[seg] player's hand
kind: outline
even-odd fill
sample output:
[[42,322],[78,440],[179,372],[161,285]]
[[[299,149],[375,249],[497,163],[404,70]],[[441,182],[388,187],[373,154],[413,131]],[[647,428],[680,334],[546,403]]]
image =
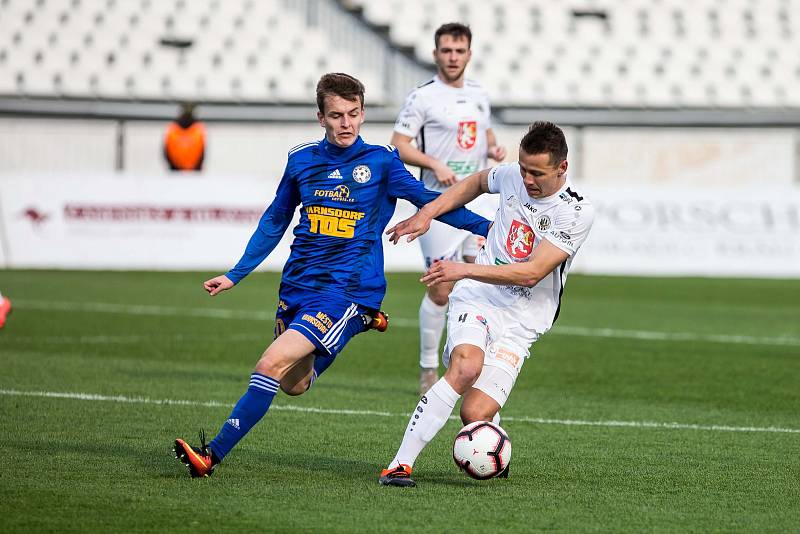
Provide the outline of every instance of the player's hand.
[[230,279],[223,275],[218,276],[204,282],[203,286],[206,291],[211,295],[209,296],[214,296],[221,292],[229,289],[233,287],[234,283]]
[[444,260],[435,260],[424,276],[419,280],[428,287],[444,282],[451,282],[460,280],[466,278],[469,267],[469,264]]
[[454,185],[457,181],[456,175],[450,167],[440,162],[437,162],[436,166],[432,168],[435,174],[437,180],[442,184],[446,186]]
[[389,240],[395,244],[397,244],[402,236],[406,235],[410,236],[405,240],[409,243],[421,235],[427,232],[430,227],[431,222],[431,218],[425,213],[424,208],[411,217],[399,223],[386,231],[386,234],[390,236]]
[[487,153],[488,157],[498,162],[500,162],[504,160],[507,154],[506,148],[502,146],[497,145],[490,147]]

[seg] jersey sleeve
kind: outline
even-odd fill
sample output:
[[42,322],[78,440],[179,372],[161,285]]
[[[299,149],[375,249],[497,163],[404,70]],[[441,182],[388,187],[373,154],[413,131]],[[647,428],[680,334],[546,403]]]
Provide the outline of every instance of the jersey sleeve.
[[[391,197],[405,199],[419,208],[432,201],[440,194],[426,189],[422,183],[409,173],[400,159],[397,150],[394,149],[390,157],[388,176],[388,193]],[[490,221],[465,208],[461,207],[435,218],[438,220],[456,228],[467,230],[476,235],[487,237]]]
[[510,164],[500,164],[490,169],[488,176],[488,189],[490,193],[500,193],[504,176]]
[[255,231],[251,237],[241,258],[238,262],[225,276],[235,284],[237,283],[255,269],[276,247],[291,222],[295,210],[300,201],[299,191],[290,171],[288,163],[286,169],[278,187],[275,198],[262,216]]
[[575,254],[586,239],[593,223],[594,217],[594,208],[590,202],[566,204],[558,210],[552,227],[544,237],[551,243],[571,256]]
[[420,131],[424,123],[425,115],[424,103],[422,98],[419,93],[418,89],[414,89],[407,97],[401,109],[394,126],[394,131],[400,134],[415,138]]

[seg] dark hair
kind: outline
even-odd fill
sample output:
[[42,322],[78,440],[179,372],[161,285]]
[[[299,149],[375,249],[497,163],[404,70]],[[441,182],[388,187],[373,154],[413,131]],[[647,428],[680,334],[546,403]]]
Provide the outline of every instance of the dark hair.
[[316,88],[316,98],[319,111],[324,113],[324,101],[325,97],[334,95],[350,101],[359,101],[364,108],[364,85],[357,79],[345,73],[327,73],[320,78]]
[[459,23],[445,23],[437,29],[434,36],[435,46],[438,49],[439,42],[442,35],[449,35],[453,37],[453,39],[458,39],[462,37],[466,37],[468,42],[468,47],[471,47],[472,34],[469,26]]
[[544,121],[537,121],[530,126],[528,131],[523,137],[520,143],[520,149],[530,155],[546,153],[550,155],[550,165],[557,165],[567,159],[568,152],[568,148],[565,137],[562,130],[556,125],[550,122]]

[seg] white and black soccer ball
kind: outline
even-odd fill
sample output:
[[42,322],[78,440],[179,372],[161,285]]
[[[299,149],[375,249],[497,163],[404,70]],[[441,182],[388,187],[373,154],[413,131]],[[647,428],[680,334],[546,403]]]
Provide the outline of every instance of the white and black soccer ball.
[[458,467],[469,476],[475,479],[482,480],[493,478],[499,474],[507,467],[511,457],[512,448],[510,439],[505,431],[498,425],[491,422],[477,421],[464,426],[456,435],[453,447],[453,458]]

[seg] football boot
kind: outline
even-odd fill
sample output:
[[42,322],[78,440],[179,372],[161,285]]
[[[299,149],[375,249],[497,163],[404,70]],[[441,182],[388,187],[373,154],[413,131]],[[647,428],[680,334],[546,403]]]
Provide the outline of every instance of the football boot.
[[174,451],[176,459],[186,465],[192,478],[201,478],[211,476],[217,464],[214,460],[213,453],[209,450],[205,441],[205,434],[201,429],[200,436],[201,447],[193,447],[180,438],[176,439],[174,445]]
[[404,487],[413,487],[417,485],[410,477],[412,471],[411,467],[405,464],[401,464],[394,468],[382,470],[379,480],[380,485]]

